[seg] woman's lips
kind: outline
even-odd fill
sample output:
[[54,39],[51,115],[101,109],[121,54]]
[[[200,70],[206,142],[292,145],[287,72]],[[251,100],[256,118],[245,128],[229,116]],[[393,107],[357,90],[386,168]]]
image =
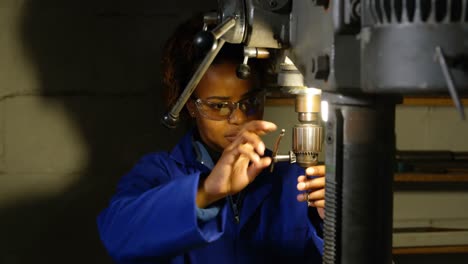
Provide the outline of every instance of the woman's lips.
[[237,131],[233,131],[235,132],[226,133],[224,137],[230,142],[234,141],[236,139],[239,132]]
[[228,142],[232,142],[236,139],[236,135],[229,135],[225,136],[226,140],[230,141]]

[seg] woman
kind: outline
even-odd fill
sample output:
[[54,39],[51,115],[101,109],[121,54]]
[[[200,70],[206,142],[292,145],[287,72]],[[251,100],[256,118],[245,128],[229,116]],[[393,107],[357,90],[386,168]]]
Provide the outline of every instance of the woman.
[[[261,62],[252,64],[254,73],[250,79],[245,80],[237,78],[235,70],[242,59],[242,47],[226,44],[222,49],[199,83],[186,107],[187,113],[196,125],[178,144],[171,152],[160,152],[147,155],[120,181],[117,192],[106,209],[98,217],[98,225],[102,241],[113,258],[119,263],[265,263],[271,261],[282,263],[321,263],[322,242],[321,235],[322,220],[316,207],[324,208],[324,166],[311,167],[306,170],[306,176],[316,175],[313,179],[306,177],[303,169],[298,166],[285,163],[276,164],[274,172],[270,173],[268,168],[272,162],[261,136],[277,129],[275,124],[261,120],[263,113],[264,94],[261,88]],[[193,20],[181,25],[166,46],[163,66],[167,100],[169,106],[173,104],[190,78],[200,58],[192,45],[193,35],[201,29],[201,18],[196,24]]]

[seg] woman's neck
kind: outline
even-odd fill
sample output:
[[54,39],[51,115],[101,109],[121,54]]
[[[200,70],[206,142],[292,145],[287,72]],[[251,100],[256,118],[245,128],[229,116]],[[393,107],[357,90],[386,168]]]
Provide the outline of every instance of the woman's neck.
[[213,164],[216,164],[219,159],[222,153],[211,148],[204,142],[199,134],[198,130],[195,130],[194,137],[195,140],[199,142],[204,146],[213,162]]

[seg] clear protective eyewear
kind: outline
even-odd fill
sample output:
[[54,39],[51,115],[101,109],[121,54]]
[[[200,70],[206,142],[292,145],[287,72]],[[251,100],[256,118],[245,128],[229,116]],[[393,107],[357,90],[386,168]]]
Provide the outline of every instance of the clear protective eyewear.
[[262,110],[264,104],[265,96],[265,92],[259,92],[254,95],[236,102],[224,101],[213,99],[208,99],[206,100],[198,98],[194,98],[197,108],[200,114],[206,118],[219,121],[224,120],[228,120],[231,116],[233,112],[237,109],[241,110],[247,117],[252,116],[258,113]]

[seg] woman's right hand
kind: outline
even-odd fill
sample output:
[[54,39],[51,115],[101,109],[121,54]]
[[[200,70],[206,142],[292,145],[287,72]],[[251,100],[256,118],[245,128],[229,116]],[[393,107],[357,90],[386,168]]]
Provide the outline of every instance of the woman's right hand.
[[200,184],[196,202],[198,207],[203,208],[216,201],[229,195],[237,193],[242,190],[256,178],[262,170],[271,164],[271,157],[264,157],[265,145],[260,136],[273,131],[277,128],[275,124],[270,122],[259,120],[249,122],[242,126],[233,142],[225,148],[220,158],[207,178]]

